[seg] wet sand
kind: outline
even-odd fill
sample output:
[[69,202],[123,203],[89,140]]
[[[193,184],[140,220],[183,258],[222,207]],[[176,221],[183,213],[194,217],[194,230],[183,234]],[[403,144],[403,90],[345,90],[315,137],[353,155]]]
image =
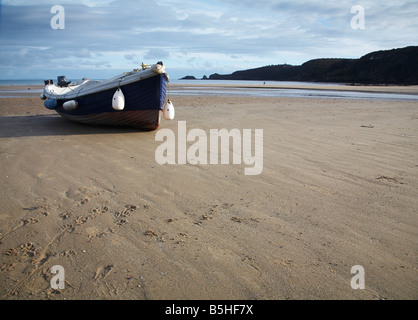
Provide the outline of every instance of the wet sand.
[[342,91],[364,92],[377,93],[411,94],[418,95],[418,86],[407,86],[385,85],[377,85],[335,84],[317,84],[313,83],[309,84],[301,84],[296,82],[293,84],[275,84],[271,81],[264,84],[261,80],[259,84],[252,84],[254,83],[245,84],[245,81],[240,81],[240,84],[224,84],[220,85],[212,82],[209,80],[202,80],[201,84],[196,81],[188,83],[186,79],[181,83],[171,84],[170,87],[180,89],[197,87],[214,88],[225,88],[223,89],[236,88],[261,89],[289,89],[312,90]]
[[[129,129],[93,127],[72,123],[44,108],[38,93],[22,98],[0,98],[0,299],[339,299],[418,299],[417,249],[418,167],[418,103],[414,101],[396,101],[254,97],[170,96],[176,108],[176,120],[162,120],[160,129],[167,128],[177,134],[178,121],[186,121],[188,130],[199,127],[209,135],[209,129],[263,129],[263,172],[259,175],[244,175],[245,164],[158,165],[154,154],[161,142],[155,140],[156,132],[139,132]],[[365,289],[351,289],[351,267],[361,265],[365,272]],[[65,269],[65,289],[53,290],[50,284],[54,264]],[[397,92],[412,91],[411,87],[399,87]]]

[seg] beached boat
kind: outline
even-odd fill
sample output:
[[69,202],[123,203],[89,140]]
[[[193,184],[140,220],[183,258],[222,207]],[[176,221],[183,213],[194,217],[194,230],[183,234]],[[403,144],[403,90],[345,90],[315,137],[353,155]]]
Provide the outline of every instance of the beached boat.
[[170,119],[174,117],[174,109],[170,101],[166,101],[166,90],[169,79],[162,62],[149,66],[144,65],[139,69],[133,70],[103,81],[84,79],[74,84],[66,80],[65,76],[58,77],[58,83],[54,85],[52,80],[46,80],[44,89],[40,99],[44,100],[44,106],[49,109],[54,110],[63,117],[70,120],[91,125],[104,125],[133,127],[143,130],[154,130],[159,127],[162,110],[165,117]]

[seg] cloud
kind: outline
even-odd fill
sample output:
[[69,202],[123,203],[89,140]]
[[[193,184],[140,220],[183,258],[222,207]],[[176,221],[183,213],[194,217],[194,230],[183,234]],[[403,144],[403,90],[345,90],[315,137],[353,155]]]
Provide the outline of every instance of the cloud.
[[92,56],[90,52],[87,48],[82,48],[82,49],[78,51],[78,52],[74,54],[75,57],[88,58],[92,58]]
[[0,32],[0,74],[5,74],[21,66],[27,67],[32,78],[36,76],[35,72],[58,72],[62,67],[77,74],[82,63],[83,71],[90,70],[95,74],[108,74],[103,68],[110,68],[109,73],[130,70],[133,64],[154,62],[163,59],[169,70],[171,64],[175,70],[189,70],[193,67],[207,73],[235,70],[279,63],[299,64],[313,58],[330,57],[359,57],[371,51],[416,44],[418,7],[415,0],[381,1],[361,0],[365,10],[366,30],[352,30],[349,23],[353,15],[349,9],[358,2],[350,0],[331,1],[317,0],[303,1],[299,0],[240,0],[209,1],[203,0],[147,0],[129,1],[125,0],[101,1],[61,0],[60,4],[65,8],[65,30],[51,30],[50,22],[53,15],[49,11],[56,1],[40,0],[34,4],[18,0],[12,1],[4,0],[1,5]]
[[145,59],[164,59],[169,57],[169,52],[163,49],[153,48],[154,49],[150,49],[144,56]]
[[125,59],[126,59],[130,61],[134,60],[136,57],[136,55],[134,54],[126,54],[124,55]]

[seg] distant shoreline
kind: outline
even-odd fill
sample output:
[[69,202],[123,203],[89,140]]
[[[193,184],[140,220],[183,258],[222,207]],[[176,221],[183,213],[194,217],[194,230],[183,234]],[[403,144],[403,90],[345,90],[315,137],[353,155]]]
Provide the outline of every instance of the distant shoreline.
[[271,65],[244,70],[236,71],[230,74],[211,74],[208,79],[223,80],[231,80],[292,81],[322,82],[339,83],[365,84],[412,85],[418,85],[418,77],[416,71],[418,68],[418,46],[410,46],[403,48],[371,52],[358,59],[332,58],[328,58],[314,59],[297,66],[285,64],[279,65]]

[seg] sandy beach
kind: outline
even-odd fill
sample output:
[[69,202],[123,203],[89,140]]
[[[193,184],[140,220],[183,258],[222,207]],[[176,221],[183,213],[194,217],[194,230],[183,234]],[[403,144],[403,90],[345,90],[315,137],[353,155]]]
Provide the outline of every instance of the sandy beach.
[[[166,128],[176,133],[179,121],[186,121],[188,129],[202,129],[209,135],[210,129],[263,129],[263,169],[260,175],[244,175],[245,164],[189,164],[159,165],[154,156],[161,142],[154,140],[158,131],[140,132],[130,129],[93,127],[72,123],[44,108],[38,94],[27,93],[25,97],[0,99],[0,299],[206,299],[269,299],[418,299],[417,249],[418,245],[418,101],[402,101],[257,97],[171,96],[176,109],[176,118],[172,121],[162,120],[160,130]],[[65,289],[51,289],[51,267],[61,265],[65,271]],[[380,92],[417,93],[417,87],[346,87],[345,90],[376,90]],[[358,265],[364,268],[364,289],[353,289],[351,268]]]

